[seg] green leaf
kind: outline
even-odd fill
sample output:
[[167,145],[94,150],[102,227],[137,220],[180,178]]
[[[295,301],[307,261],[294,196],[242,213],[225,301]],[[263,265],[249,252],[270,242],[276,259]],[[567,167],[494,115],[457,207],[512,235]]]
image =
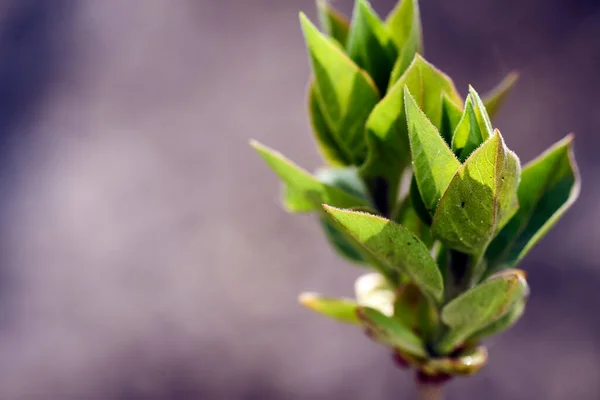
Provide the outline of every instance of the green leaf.
[[528,286],[523,272],[518,270],[507,270],[490,278],[485,282],[465,292],[446,305],[442,310],[442,320],[450,329],[440,342],[438,350],[444,354],[451,352],[472,334],[496,321],[512,309],[513,305],[528,294]]
[[311,125],[318,148],[324,160],[331,165],[338,166],[343,166],[352,164],[350,155],[346,153],[343,147],[336,136],[328,126],[318,101],[314,81],[309,85],[308,100],[308,107]]
[[352,240],[351,242],[343,232],[339,230],[325,217],[320,217],[320,224],[331,247],[335,250],[337,254],[349,261],[358,264],[364,264],[366,261],[360,252],[355,247]]
[[452,149],[463,163],[473,151],[483,143],[482,134],[478,123],[476,114],[469,96],[467,99],[464,112],[459,122],[452,139]]
[[572,148],[573,135],[569,135],[524,167],[520,184],[518,190],[518,199],[520,207],[516,214],[498,235],[491,244],[486,255],[491,265],[490,268],[494,269],[501,265],[512,266],[516,265],[550,229],[576,200],[580,191],[580,179]]
[[526,299],[524,298],[513,305],[513,306],[508,313],[494,322],[482,329],[474,333],[468,340],[475,342],[487,337],[498,334],[507,330],[516,324],[516,323],[525,312]]
[[462,252],[479,256],[485,249],[496,232],[513,216],[517,209],[516,194],[520,173],[520,165],[517,156],[506,148],[500,132],[496,130],[494,135],[473,153],[459,169],[442,198],[433,219],[432,231],[446,246]]
[[[429,226],[431,222],[431,217],[425,208],[420,197],[416,183],[413,176],[411,183],[409,192],[402,203],[394,220],[394,221],[403,226],[415,234],[427,247],[431,247],[433,240]],[[422,218],[429,218],[425,220]]]
[[347,52],[351,59],[355,61],[358,66],[366,71],[373,79],[380,93],[385,93],[388,86],[390,74],[398,54],[397,48],[387,27],[376,14],[367,0],[356,0],[347,45]]
[[427,209],[423,201],[420,193],[418,187],[415,176],[413,174],[409,190],[409,194],[414,211],[422,222],[424,224],[428,227],[430,227],[432,222],[432,215]]
[[358,305],[354,300],[342,298],[333,298],[323,297],[317,294],[311,293],[302,293],[299,297],[299,302],[306,307],[318,313],[338,321],[355,325],[361,325],[361,322],[357,315]]
[[458,125],[461,120],[463,113],[461,109],[461,106],[456,104],[446,93],[442,93],[442,113],[440,127],[440,133],[441,135],[449,146],[451,145],[453,136],[456,129]]
[[436,128],[429,120],[410,93],[407,86],[404,90],[405,105],[413,163],[414,175],[425,206],[432,214],[435,210],[442,195],[460,166],[459,162],[438,132]]
[[394,303],[395,297],[394,288],[384,276],[379,273],[374,272],[360,276],[355,282],[355,292],[358,305],[372,308],[377,310],[386,316],[390,316],[394,315]]
[[443,281],[434,259],[431,256],[426,246],[411,232],[405,228],[391,221],[381,217],[364,213],[344,210],[324,205],[326,211],[346,229],[372,255],[387,265],[397,269],[406,274],[429,297],[438,302],[443,298]]
[[332,7],[328,0],[316,0],[318,17],[321,27],[326,34],[339,42],[342,46],[346,46],[349,30],[349,23],[348,19]]
[[484,141],[491,137],[493,134],[493,129],[490,118],[480,97],[473,87],[469,85],[469,94],[473,103],[479,125],[481,131],[481,135]]
[[379,95],[376,87],[371,78],[354,63],[333,40],[320,33],[304,14],[299,14],[315,79],[315,95],[326,124],[336,139],[336,143],[342,148],[352,164],[359,165],[363,163],[366,156],[365,123],[372,109],[379,100]]
[[488,113],[491,119],[495,117],[508,96],[508,95],[516,83],[519,77],[518,72],[514,71],[506,76],[491,92],[484,97],[483,102]]
[[255,141],[251,141],[251,145],[255,148],[271,168],[275,171],[282,181],[294,191],[294,196],[301,196],[317,205],[325,203],[344,208],[348,208],[360,206],[368,206],[367,202],[360,198],[347,193],[341,189],[321,183],[307,172],[296,165],[279,153]]
[[302,191],[290,186],[286,184],[282,184],[282,200],[285,210],[290,213],[309,213],[314,211],[318,209],[318,206],[312,201],[306,197]]
[[[421,56],[417,55],[411,65],[403,76],[374,109],[367,122],[367,140],[369,148],[368,158],[361,171],[372,194],[377,189],[385,191],[383,198],[388,200],[381,209],[388,210],[396,203],[399,184],[403,171],[410,163],[410,149],[404,102],[404,86],[407,85],[410,91],[416,94],[418,103],[429,119],[437,126],[441,123],[441,110],[442,92],[448,93],[448,97],[454,101],[463,102],[450,79],[432,65],[426,62]],[[386,185],[379,184],[382,180]]]
[[419,357],[426,357],[426,351],[422,341],[411,329],[392,317],[387,316],[374,309],[367,307],[359,307],[358,312],[359,320],[369,329],[373,335],[375,340]]
[[418,1],[416,0],[401,0],[387,17],[386,24],[392,37],[401,53],[395,63],[392,72],[389,84],[390,88],[399,79],[409,66],[417,53],[423,54],[422,31]]

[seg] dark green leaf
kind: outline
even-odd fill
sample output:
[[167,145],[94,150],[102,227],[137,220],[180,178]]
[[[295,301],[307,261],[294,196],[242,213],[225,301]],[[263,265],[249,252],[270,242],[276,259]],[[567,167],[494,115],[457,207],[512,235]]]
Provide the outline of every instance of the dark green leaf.
[[374,309],[367,307],[359,307],[358,315],[361,321],[371,332],[377,341],[419,357],[426,357],[426,352],[423,342],[409,327],[404,325],[398,320],[387,316]]
[[570,135],[556,144],[536,159],[525,166],[518,190],[518,199],[520,207],[517,213],[492,242],[486,255],[493,270],[501,265],[512,266],[516,265],[549,230],[575,201],[579,195],[580,187],[579,174],[572,150],[572,143],[573,137]]
[[349,157],[352,164],[357,165],[362,164],[366,156],[365,123],[372,109],[379,100],[379,95],[376,87],[371,78],[354,63],[333,40],[321,34],[305,15],[301,13],[300,17],[315,79],[315,94],[327,126],[335,138],[337,143]]
[[505,101],[508,95],[514,86],[518,79],[519,75],[515,70],[506,76],[491,92],[484,97],[483,102],[488,113],[492,120],[497,114],[499,110]]
[[372,194],[376,188],[382,187],[378,183],[382,180],[386,183],[385,187],[387,203],[385,208],[390,208],[396,203],[399,184],[403,171],[410,163],[410,149],[404,102],[404,85],[408,86],[409,90],[417,96],[416,100],[429,119],[437,126],[441,123],[441,110],[442,92],[448,93],[448,97],[454,101],[462,102],[451,80],[417,54],[411,65],[402,77],[375,108],[367,122],[367,138],[369,149],[368,160],[361,169],[361,173],[365,178]]
[[380,93],[385,93],[388,85],[391,72],[395,61],[398,55],[398,51],[389,31],[387,27],[380,19],[370,5],[367,0],[356,0],[347,45],[347,52],[351,59],[355,61],[358,66],[367,71],[374,81]]
[[441,200],[433,219],[432,230],[444,245],[462,252],[479,256],[485,249],[494,235],[515,213],[518,206],[516,202],[516,194],[520,173],[520,165],[517,156],[506,148],[500,132],[496,130],[495,134],[472,154],[460,168],[453,179]]
[[354,300],[342,298],[331,298],[323,297],[317,294],[311,293],[304,293],[299,296],[299,302],[306,307],[318,313],[338,321],[355,325],[362,325],[357,313],[358,305]]
[[434,212],[442,195],[459,168],[460,163],[445,142],[434,125],[429,120],[410,93],[408,87],[405,86],[405,105],[413,163],[414,174],[424,204],[430,213]]
[[325,206],[325,210],[345,228],[360,243],[375,257],[391,267],[398,269],[414,281],[427,296],[439,302],[443,296],[443,285],[442,278],[435,262],[427,248],[415,235],[405,228],[387,219],[373,215]]
[[409,191],[409,195],[411,200],[411,204],[414,210],[414,211],[425,226],[430,227],[432,222],[432,215],[427,209],[423,201],[420,193],[418,187],[415,176],[413,175],[410,185]]
[[255,141],[251,141],[251,145],[255,148],[271,168],[275,171],[282,181],[294,191],[294,196],[300,196],[310,201],[314,204],[319,205],[325,203],[337,206],[343,208],[349,208],[359,206],[368,206],[367,202],[360,198],[347,193],[341,189],[321,183],[307,172],[294,164],[279,153]]
[[349,22],[346,17],[333,8],[328,0],[316,0],[318,17],[321,27],[326,34],[339,42],[344,48],[347,42],[349,28]]
[[443,354],[448,354],[472,334],[496,321],[512,309],[513,305],[528,294],[528,286],[522,271],[516,270],[509,270],[491,277],[485,282],[469,290],[453,300],[442,309],[442,321],[450,328],[440,343],[438,350]]

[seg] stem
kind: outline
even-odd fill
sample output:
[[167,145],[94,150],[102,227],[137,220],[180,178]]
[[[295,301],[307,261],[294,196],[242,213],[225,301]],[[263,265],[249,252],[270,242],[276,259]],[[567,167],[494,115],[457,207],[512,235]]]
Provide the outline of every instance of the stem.
[[443,385],[439,384],[418,383],[418,400],[443,400]]

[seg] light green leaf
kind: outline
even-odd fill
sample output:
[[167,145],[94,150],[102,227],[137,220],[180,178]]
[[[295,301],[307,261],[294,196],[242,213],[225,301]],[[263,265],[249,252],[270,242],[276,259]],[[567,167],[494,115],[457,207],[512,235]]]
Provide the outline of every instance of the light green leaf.
[[446,93],[442,93],[442,111],[440,127],[440,133],[446,143],[450,146],[456,129],[462,117],[463,113],[460,105],[456,104]]
[[506,148],[500,132],[496,130],[494,135],[473,153],[459,169],[442,198],[433,219],[432,230],[444,245],[459,251],[480,256],[498,230],[504,226],[517,210],[516,194],[520,173],[520,165],[517,156]]
[[344,48],[347,42],[349,28],[349,23],[348,19],[332,7],[328,0],[316,0],[317,10],[320,26],[327,35],[338,41]]
[[411,150],[413,159],[413,166],[415,178],[425,206],[432,214],[435,210],[442,195],[460,166],[459,162],[445,142],[434,125],[429,120],[410,93],[408,87],[405,87],[404,92],[405,105]]
[[267,163],[277,174],[283,182],[295,191],[294,196],[301,196],[318,205],[325,203],[344,208],[348,208],[360,206],[368,206],[367,202],[360,198],[347,193],[341,189],[321,183],[307,172],[296,165],[279,153],[255,141],[251,141],[251,145],[258,151],[261,156]]
[[311,125],[318,148],[324,160],[331,165],[338,166],[351,165],[351,156],[345,152],[343,146],[335,135],[328,126],[318,101],[314,81],[309,85],[308,100],[308,107]]
[[422,340],[408,327],[404,325],[398,320],[387,316],[374,309],[367,307],[359,307],[358,312],[359,318],[363,324],[370,330],[373,335],[375,340],[390,346],[401,350],[418,357],[426,357],[426,351]]
[[347,45],[347,52],[351,59],[355,61],[358,66],[366,71],[373,79],[380,93],[385,93],[388,86],[390,75],[395,61],[398,55],[398,51],[389,31],[387,27],[376,14],[367,0],[356,0]]
[[324,205],[326,211],[346,229],[367,251],[387,265],[397,269],[406,274],[429,297],[438,302],[443,298],[443,281],[434,259],[427,248],[415,235],[405,228],[391,221],[381,217],[364,213],[344,210]]
[[506,76],[491,92],[484,97],[483,102],[488,113],[491,119],[495,117],[508,96],[508,95],[516,83],[519,77],[518,72],[514,71]]
[[438,350],[444,354],[451,352],[472,334],[489,325],[505,315],[519,300],[528,295],[528,286],[523,272],[518,270],[508,270],[489,278],[483,283],[465,292],[446,305],[442,310],[442,320],[450,329],[440,342]]
[[333,40],[320,33],[304,14],[299,14],[315,79],[315,94],[327,126],[336,139],[335,141],[355,166],[363,163],[366,156],[365,123],[372,109],[379,100],[377,89],[371,78],[354,63]]
[[299,302],[306,307],[318,313],[338,321],[355,325],[361,325],[361,322],[357,315],[358,305],[354,300],[342,298],[333,298],[323,297],[314,293],[302,293],[299,297]]
[[418,1],[416,0],[401,0],[388,16],[386,20],[386,24],[389,29],[391,35],[396,44],[400,54],[394,65],[390,79],[389,86],[391,88],[403,74],[413,60],[416,53],[423,54],[422,31]]
[[516,265],[549,230],[575,201],[580,193],[580,179],[572,148],[573,135],[569,135],[524,167],[521,182],[518,189],[518,199],[520,207],[516,214],[498,235],[491,244],[486,255],[493,270],[501,265],[512,266]]
[[491,137],[493,134],[493,129],[491,121],[489,116],[481,99],[479,95],[472,86],[469,86],[469,94],[473,103],[474,108],[476,113],[480,128],[482,137],[484,141]]
[[369,153],[367,161],[361,169],[361,173],[365,178],[371,193],[377,189],[387,191],[380,209],[388,210],[396,203],[399,184],[403,171],[410,163],[410,149],[404,101],[404,85],[408,86],[409,90],[417,96],[416,101],[427,116],[438,127],[441,123],[441,110],[442,92],[446,92],[451,100],[463,103],[459,95],[450,79],[432,65],[427,62],[418,54],[404,75],[375,108],[367,122],[367,140],[369,148]]
[[390,316],[394,315],[394,311],[395,289],[384,276],[376,272],[361,275],[355,282],[355,293],[358,304],[361,306],[369,307],[377,310],[386,316]]
[[467,99],[464,112],[452,138],[452,149],[463,163],[473,151],[483,143],[482,135],[475,111],[472,105],[470,95]]
[[318,210],[318,206],[312,201],[306,197],[302,191],[290,186],[286,184],[282,184],[282,199],[283,205],[286,211],[290,213],[309,213]]
[[482,329],[474,333],[468,340],[475,342],[487,337],[498,334],[507,330],[516,324],[516,323],[525,312],[526,299],[524,298],[515,303],[508,313],[494,322]]

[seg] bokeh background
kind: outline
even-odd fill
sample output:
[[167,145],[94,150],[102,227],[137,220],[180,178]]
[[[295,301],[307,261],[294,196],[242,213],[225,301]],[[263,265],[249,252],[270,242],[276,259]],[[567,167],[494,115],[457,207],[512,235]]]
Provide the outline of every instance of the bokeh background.
[[[278,149],[310,170],[321,163],[307,123],[304,96],[309,67],[296,14],[303,9],[314,19],[313,1],[225,0],[1,0],[0,9],[0,399],[410,399],[414,395],[411,375],[395,368],[385,350],[367,341],[361,333],[312,314],[296,304],[296,293],[307,290],[347,296],[359,271],[339,260],[326,245],[313,218],[287,215],[278,204],[278,180],[246,143],[252,137]],[[600,177],[600,3],[594,0],[421,0],[426,57],[454,78],[463,95],[470,83],[483,93],[514,68],[522,77],[496,122],[509,144],[526,162],[571,131],[576,132],[576,153],[583,177],[583,190],[578,203],[524,262],[533,290],[526,316],[515,328],[490,343],[490,363],[477,377],[452,381],[448,399],[600,399]],[[383,15],[392,8],[393,0],[373,0],[374,8]],[[349,14],[351,0],[337,0],[335,5]]]

